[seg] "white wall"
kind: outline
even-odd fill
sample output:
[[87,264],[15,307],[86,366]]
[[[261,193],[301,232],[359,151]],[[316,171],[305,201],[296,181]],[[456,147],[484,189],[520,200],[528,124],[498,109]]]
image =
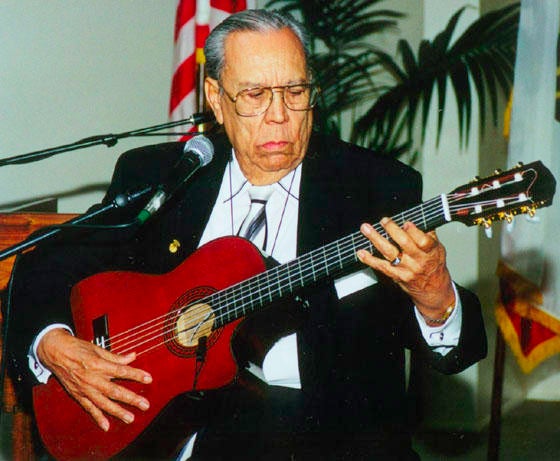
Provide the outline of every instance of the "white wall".
[[[7,157],[70,143],[91,135],[122,132],[166,122],[172,63],[175,0],[154,1],[150,0],[3,0],[0,4],[0,157]],[[18,202],[53,195],[59,196],[59,211],[82,212],[93,202],[101,198],[119,153],[134,146],[159,141],[163,138],[128,138],[110,149],[104,146],[66,153],[31,164],[0,167],[0,209],[9,207]]]

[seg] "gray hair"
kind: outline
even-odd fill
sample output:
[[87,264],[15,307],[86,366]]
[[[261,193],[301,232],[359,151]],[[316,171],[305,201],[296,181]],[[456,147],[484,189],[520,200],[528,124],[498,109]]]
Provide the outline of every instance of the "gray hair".
[[212,30],[205,43],[204,50],[206,61],[206,72],[208,76],[219,81],[225,64],[225,40],[232,32],[243,31],[264,32],[281,30],[288,27],[299,39],[304,50],[307,72],[311,73],[309,66],[310,46],[310,42],[306,31],[302,24],[295,20],[290,14],[277,11],[269,11],[261,9],[254,9],[243,11],[229,16]]

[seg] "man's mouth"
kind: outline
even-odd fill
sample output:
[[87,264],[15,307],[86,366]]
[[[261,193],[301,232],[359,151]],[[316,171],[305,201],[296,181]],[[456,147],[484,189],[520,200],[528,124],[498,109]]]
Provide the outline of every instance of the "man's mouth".
[[263,144],[262,143],[262,147],[266,150],[273,151],[281,150],[285,148],[288,144],[288,142],[286,141],[270,141]]

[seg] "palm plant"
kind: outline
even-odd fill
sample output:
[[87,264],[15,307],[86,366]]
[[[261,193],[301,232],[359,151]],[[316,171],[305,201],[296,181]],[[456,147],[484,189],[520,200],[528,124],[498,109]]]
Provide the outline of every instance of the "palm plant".
[[405,39],[398,40],[397,59],[373,45],[375,34],[397,26],[397,20],[404,15],[396,11],[374,8],[384,0],[270,0],[267,5],[298,14],[310,33],[313,42],[311,62],[315,79],[322,89],[322,97],[317,109],[317,130],[340,133],[341,114],[351,109],[353,114],[352,141],[397,156],[409,151],[413,143],[413,126],[421,109],[421,141],[424,140],[432,96],[436,87],[438,112],[437,137],[439,142],[448,87],[453,89],[458,108],[460,141],[467,142],[471,124],[473,87],[478,99],[481,129],[485,125],[488,104],[495,125],[498,119],[498,97],[500,89],[507,98],[512,84],[519,10],[519,5],[515,4],[487,13],[474,22],[455,41],[451,41],[463,8],[453,15],[444,30],[432,40],[422,40],[416,53]]

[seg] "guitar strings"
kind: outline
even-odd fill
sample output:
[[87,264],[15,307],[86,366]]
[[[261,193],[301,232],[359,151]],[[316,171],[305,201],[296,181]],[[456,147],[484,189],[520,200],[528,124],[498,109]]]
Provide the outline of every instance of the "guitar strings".
[[[353,255],[355,254],[355,250],[353,246],[351,249]],[[202,323],[208,319],[208,314],[205,319],[202,320]],[[216,310],[217,311],[219,311],[221,308],[218,306]],[[238,298],[237,301],[238,301],[244,298]],[[209,314],[211,315],[214,311],[213,311]],[[200,303],[202,300],[197,301]],[[302,277],[306,275],[302,274]],[[247,287],[244,287],[244,291],[246,288]],[[201,322],[198,322],[199,325]],[[355,236],[351,236],[352,238]],[[300,267],[300,271],[301,273],[301,269]],[[236,311],[238,310],[240,309],[236,309]],[[135,345],[138,346],[138,344]],[[263,274],[258,274],[261,275]],[[488,203],[490,203],[489,201]],[[145,350],[144,352],[146,352]],[[229,304],[229,301],[228,302]],[[219,320],[219,317],[218,318]]]
[[[197,301],[191,305],[178,307],[174,313],[167,313],[115,335],[110,341],[111,350],[117,353],[125,353],[139,348],[164,336],[171,334],[169,339],[137,352],[138,356],[174,339],[175,319],[183,315],[187,316],[185,321],[190,327],[177,333],[185,333],[193,329],[197,331],[203,323],[207,321],[214,315],[214,321],[221,323],[222,319],[236,317],[240,311],[246,314],[246,308],[255,302],[262,304],[263,299],[273,300],[275,294],[281,298],[282,286],[294,279],[292,268],[294,266],[302,284],[305,279],[316,280],[318,274],[315,270],[317,255],[323,253],[322,258],[326,267],[333,264],[333,260],[343,268],[349,259],[357,262],[356,249],[366,248],[372,251],[372,244],[359,231],[330,243],[319,249],[314,250],[291,262],[256,275]],[[400,213],[392,218],[397,224],[402,225],[405,219],[411,221],[422,218],[425,229],[429,228],[426,223],[435,217],[441,217],[441,197],[436,197],[409,210],[410,216],[405,216],[405,212]],[[209,304],[212,308],[210,312],[197,319],[198,313],[189,314],[188,308],[196,304]],[[466,193],[448,194],[449,210],[461,210],[463,206],[451,205],[465,197]],[[272,290],[268,282],[273,272],[279,273],[274,278],[279,288]],[[263,292],[263,285],[269,294],[261,297],[257,300],[253,299],[255,293]],[[380,224],[372,226],[384,236],[387,236]],[[481,206],[495,203],[494,199],[474,204]],[[166,331],[159,331],[166,321],[172,326]],[[224,313],[219,312],[235,304],[234,308]],[[516,195],[503,200],[518,200]],[[356,239],[360,240],[360,246],[355,244]],[[307,263],[301,262],[308,259],[313,260]],[[294,290],[289,282],[289,291]],[[265,277],[268,283],[262,283]],[[352,244],[348,244],[347,240],[351,240]],[[150,335],[156,330],[154,337]],[[328,267],[325,275],[329,274]]]
[[[150,341],[150,337],[145,341],[138,343],[138,339],[148,335],[150,330],[154,328],[159,327],[160,324],[157,325],[152,325],[148,330],[144,330],[144,334],[141,336],[135,338],[137,342],[136,341],[135,347],[139,347],[138,346],[143,344],[148,341]],[[219,303],[215,303],[216,307],[216,308],[213,312],[218,312],[223,307],[220,307]],[[355,260],[355,247],[354,245],[351,249],[351,253]],[[235,292],[236,291],[234,288],[233,293],[234,300],[238,301],[243,300],[243,297],[235,299]],[[301,278],[305,277],[304,271],[306,271],[300,268],[300,276]],[[254,281],[250,279],[244,282],[250,282],[249,285],[255,285]],[[239,288],[238,292],[242,288],[244,289],[241,291],[246,291],[248,287],[237,287]],[[340,254],[344,254],[346,250],[340,251],[340,249],[338,249],[338,253]],[[231,301],[226,297],[227,304],[231,304]],[[200,324],[202,322],[206,321],[208,316],[205,316],[207,317],[200,322],[197,323]],[[290,278],[290,276],[289,271],[290,273],[289,267],[288,270],[288,278]],[[237,312],[240,308],[236,308],[233,312]],[[352,240],[354,240],[355,234],[351,236]],[[360,234],[359,235],[363,238],[364,242],[366,239]],[[196,303],[200,303],[204,300],[200,300]],[[163,318],[168,316],[166,315],[165,315],[161,317]],[[333,242],[338,244],[341,242]],[[218,316],[217,319],[220,319],[220,316]],[[114,344],[114,341],[112,341],[111,344]],[[279,280],[279,285],[281,281],[282,280]],[[341,258],[337,258],[338,261]],[[150,323],[151,321],[147,322],[145,323]],[[248,297],[246,296],[245,296],[246,299]],[[263,274],[259,274],[257,275],[261,275]],[[244,308],[241,309],[245,310]],[[138,327],[134,328],[137,329]],[[244,284],[247,285],[247,283]],[[160,333],[157,334],[160,335]],[[396,219],[398,218],[393,218]],[[325,252],[326,254],[326,249]],[[335,256],[334,254],[333,257]],[[258,282],[257,285],[258,287]]]
[[[340,248],[337,248],[337,255],[332,255],[332,257],[339,256],[335,258],[343,267],[344,263],[344,257],[340,257],[347,251],[345,250],[340,251]],[[306,265],[303,263],[301,263],[297,265],[300,273],[300,278],[309,278],[309,274],[305,274],[305,269],[301,269]],[[252,296],[251,291],[248,286],[238,286],[239,290],[246,292],[249,292],[249,294],[245,296],[251,303],[251,298]],[[366,242],[366,247],[369,247],[371,250],[371,243],[360,234],[358,233],[350,236],[353,241],[358,234],[365,244]],[[352,244],[349,249],[351,257],[354,261],[356,260],[355,253],[357,246]],[[233,291],[233,300],[228,299],[228,305],[232,301],[236,301],[237,303],[244,300],[244,297],[238,298],[240,297],[235,298],[235,290],[231,290]],[[244,309],[243,302],[241,302],[241,307],[234,308],[231,312],[236,313],[241,309]],[[292,277],[291,271],[289,265],[287,265],[288,278],[291,279]],[[270,290],[270,285],[268,282],[265,286]],[[313,271],[315,263],[311,263],[311,267]],[[340,241],[334,242],[334,245],[340,243]],[[314,254],[312,253],[307,256],[314,256]],[[306,259],[303,256],[300,260]],[[273,296],[269,292],[269,297]],[[313,258],[314,260],[317,258]],[[266,298],[266,294],[264,297]],[[257,286],[258,288],[258,281]],[[251,281],[251,279],[248,280]],[[219,305],[218,308],[219,311]]]
[[[116,350],[116,345],[120,342],[126,341],[128,338],[115,339],[127,333],[134,333],[134,331],[141,329],[140,334],[133,337],[134,342],[129,343],[124,345],[132,348],[136,348],[147,343],[154,339],[149,337],[150,332],[156,328],[158,331],[157,335],[160,336],[159,329],[166,318],[168,318],[169,314],[165,314],[157,318],[135,327],[127,332],[116,335],[111,340],[110,344],[112,349]],[[232,292],[229,297],[226,292],[224,307],[221,306],[224,300],[218,300],[214,303],[210,302],[211,305],[215,306],[214,312],[218,312],[222,309],[230,305],[235,301],[243,301],[243,297],[238,297],[237,291],[245,292],[249,289],[249,293],[253,289],[255,285],[258,286],[258,281],[253,280],[263,273],[241,282],[238,287],[232,286],[225,290]],[[355,261],[355,253],[356,245],[352,245],[350,249],[340,249],[341,241],[335,241],[328,245],[322,249],[324,256],[325,262],[328,263],[330,259],[342,260],[339,262],[343,265],[342,259],[348,256],[348,250]],[[370,246],[372,245],[358,232],[351,235],[350,238],[353,242],[357,236]],[[304,268],[304,263],[299,265],[300,278],[304,278],[306,275],[307,269]],[[333,252],[327,247],[338,246],[337,251],[339,258],[336,258],[336,254],[333,254],[327,258],[326,254]],[[284,269],[284,272],[287,272],[287,279],[289,280],[292,278],[290,274],[290,267],[280,266],[276,269]],[[316,260],[315,255],[320,249],[306,255],[308,260],[311,257]],[[276,277],[279,287],[284,281],[282,277]],[[402,213],[400,218],[398,215],[393,218],[396,221],[400,221],[404,215]],[[177,309],[177,314],[175,314],[178,318],[183,307]],[[218,297],[222,297],[219,292],[210,297]],[[219,320],[225,315],[217,315],[215,320]],[[163,332],[164,335],[171,332],[174,327],[172,327],[170,331]],[[245,309],[237,307],[234,311],[235,312],[239,311],[239,309]],[[379,233],[384,231],[378,226]],[[203,300],[198,300],[197,304],[205,301]],[[251,294],[245,296],[245,298],[250,297]],[[346,240],[349,238],[347,237],[340,240]],[[427,201],[423,206],[426,208]],[[429,212],[427,216],[428,218],[430,216]],[[202,322],[207,321],[204,318]],[[414,219],[413,215],[410,219]],[[173,320],[170,324],[174,324]],[[201,322],[193,322],[196,324]],[[305,259],[303,256],[301,259]],[[418,208],[422,206],[421,204]]]
[[[159,328],[160,323],[153,325],[146,325],[151,323],[146,321],[146,323],[134,328],[130,332],[136,330],[140,328],[148,326],[148,331],[144,328],[143,332],[149,331],[149,329]],[[111,339],[111,345],[113,346],[118,343],[117,338],[121,335],[117,335]],[[163,314],[160,318],[154,320],[157,321],[164,320],[167,316],[167,314]],[[251,288],[252,280],[248,278],[245,282],[249,284],[249,288]],[[216,310],[218,311],[221,309],[218,303],[211,303],[216,306]],[[229,287],[230,291],[235,291],[234,287]],[[205,300],[200,300],[197,302],[202,302]],[[279,283],[283,282],[279,279]],[[178,312],[182,311],[178,308]],[[139,336],[139,338],[143,338],[143,336]],[[258,274],[261,275],[263,274]],[[234,295],[235,297],[235,292]]]

